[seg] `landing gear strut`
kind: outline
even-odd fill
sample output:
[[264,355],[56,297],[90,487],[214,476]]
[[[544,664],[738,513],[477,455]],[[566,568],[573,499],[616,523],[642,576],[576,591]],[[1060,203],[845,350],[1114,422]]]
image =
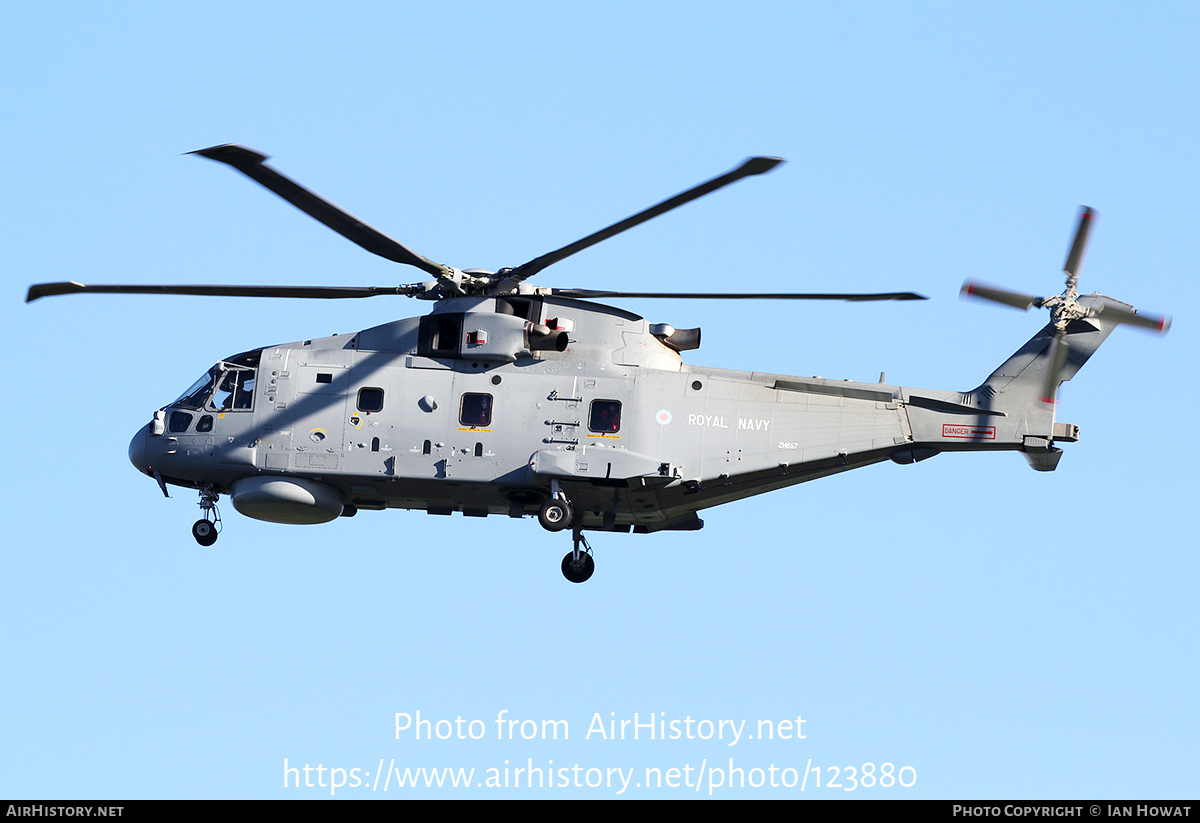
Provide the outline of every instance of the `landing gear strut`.
[[216,541],[221,528],[221,519],[216,505],[220,495],[213,486],[206,486],[200,490],[200,498],[199,505],[202,510],[202,518],[194,523],[192,529],[193,536],[200,545],[205,547],[213,545]]
[[538,513],[539,522],[546,530],[554,532],[560,531],[570,526],[573,520],[573,508],[561,489],[557,481],[552,481],[552,495],[541,506]]
[[588,580],[594,572],[595,568],[594,560],[591,553],[591,548],[582,534],[582,527],[576,526],[573,530],[574,549],[564,557],[561,566],[562,573],[568,581],[575,583],[582,583]]
[[561,569],[565,578],[572,583],[582,583],[588,580],[594,572],[595,566],[590,547],[582,533],[581,519],[574,518],[574,509],[557,480],[551,480],[551,496],[542,503],[538,513],[539,522],[547,531],[557,532],[568,528],[572,528],[573,548],[563,559]]

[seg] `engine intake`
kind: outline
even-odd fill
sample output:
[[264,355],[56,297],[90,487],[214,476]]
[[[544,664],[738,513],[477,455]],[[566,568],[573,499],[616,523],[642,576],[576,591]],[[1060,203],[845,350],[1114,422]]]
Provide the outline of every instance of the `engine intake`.
[[677,329],[668,324],[653,324],[649,327],[652,335],[658,339],[674,351],[679,352],[698,349],[700,346],[701,328],[687,329]]

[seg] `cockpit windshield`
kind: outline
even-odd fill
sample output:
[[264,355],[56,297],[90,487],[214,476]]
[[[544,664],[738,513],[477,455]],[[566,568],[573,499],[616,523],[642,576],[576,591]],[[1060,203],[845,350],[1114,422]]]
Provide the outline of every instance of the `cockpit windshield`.
[[261,349],[237,355],[217,363],[171,405],[194,410],[227,411],[252,410],[257,370],[261,355]]

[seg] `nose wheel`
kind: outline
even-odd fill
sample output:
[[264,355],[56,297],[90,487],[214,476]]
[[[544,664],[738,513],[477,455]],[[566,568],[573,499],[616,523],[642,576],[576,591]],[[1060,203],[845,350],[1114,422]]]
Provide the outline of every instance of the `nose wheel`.
[[218,536],[218,532],[214,522],[204,519],[196,521],[192,528],[192,535],[201,546],[210,546],[214,544]]
[[193,524],[192,533],[198,544],[207,547],[213,545],[216,541],[221,528],[221,519],[216,505],[220,494],[212,487],[201,488],[199,505],[202,510],[202,518]]

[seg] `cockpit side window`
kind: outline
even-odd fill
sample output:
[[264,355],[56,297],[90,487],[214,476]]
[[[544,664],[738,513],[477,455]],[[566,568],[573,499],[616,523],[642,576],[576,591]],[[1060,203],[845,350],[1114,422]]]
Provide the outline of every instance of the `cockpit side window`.
[[[240,369],[231,369],[223,372],[210,403],[211,408],[221,411],[238,410],[252,410],[254,386],[256,374],[254,370]],[[227,367],[228,364],[220,364]]]
[[215,365],[172,405],[194,410],[225,411],[251,410],[261,350],[235,355]]

